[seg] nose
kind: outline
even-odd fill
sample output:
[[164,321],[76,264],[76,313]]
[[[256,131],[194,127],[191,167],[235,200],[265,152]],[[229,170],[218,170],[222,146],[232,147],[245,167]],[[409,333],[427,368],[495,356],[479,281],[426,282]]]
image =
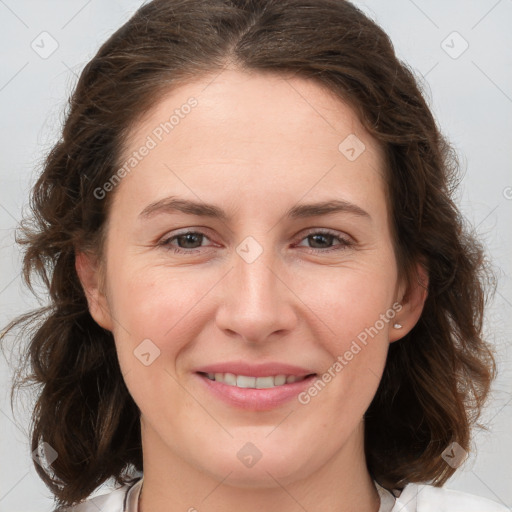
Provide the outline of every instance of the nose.
[[277,336],[281,337],[292,331],[297,323],[297,298],[293,291],[291,272],[271,248],[263,250],[263,246],[252,238],[248,245],[241,244],[233,255],[233,266],[223,280],[216,317],[217,327],[231,337],[236,337],[249,343],[261,343]]

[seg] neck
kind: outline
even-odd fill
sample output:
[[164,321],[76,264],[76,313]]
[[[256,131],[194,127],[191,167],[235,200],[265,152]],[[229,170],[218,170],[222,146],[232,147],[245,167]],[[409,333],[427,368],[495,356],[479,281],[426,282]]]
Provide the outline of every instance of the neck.
[[262,510],[279,510],[283,512],[296,512],[298,508],[312,512],[379,512],[380,499],[366,466],[364,452],[364,426],[362,422],[347,443],[317,471],[295,479],[290,477],[285,483],[269,474],[268,481],[255,487],[239,486],[230,476],[230,471],[216,477],[187,462],[171,451],[151,428],[142,428],[142,438],[144,461],[144,481],[139,503],[139,512],[176,512],[180,511],[223,512],[227,510],[243,510],[247,512],[258,512]]

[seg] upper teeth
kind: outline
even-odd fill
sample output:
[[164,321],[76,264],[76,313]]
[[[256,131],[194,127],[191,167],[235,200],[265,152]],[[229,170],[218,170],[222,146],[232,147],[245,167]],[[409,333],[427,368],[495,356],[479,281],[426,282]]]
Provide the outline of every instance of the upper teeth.
[[207,378],[232,386],[243,388],[255,388],[259,389],[264,388],[270,388],[283,385],[286,383],[292,383],[298,380],[304,379],[306,377],[298,377],[294,375],[282,375],[259,377],[254,377],[241,375],[237,375],[230,373],[208,373]]

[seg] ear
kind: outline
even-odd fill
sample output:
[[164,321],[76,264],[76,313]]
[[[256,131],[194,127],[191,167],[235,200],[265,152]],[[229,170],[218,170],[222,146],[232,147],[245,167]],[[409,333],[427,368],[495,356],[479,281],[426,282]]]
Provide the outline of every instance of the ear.
[[392,321],[389,337],[389,341],[393,342],[402,338],[411,331],[421,316],[428,293],[428,285],[429,281],[427,272],[422,264],[418,263],[416,270],[416,276],[405,290],[400,290],[397,300],[402,306]]
[[94,320],[102,327],[108,330],[112,331],[112,319],[106,297],[103,290],[103,280],[102,278],[100,264],[97,258],[84,252],[77,252],[75,258],[75,266],[78,276],[87,299],[90,313]]

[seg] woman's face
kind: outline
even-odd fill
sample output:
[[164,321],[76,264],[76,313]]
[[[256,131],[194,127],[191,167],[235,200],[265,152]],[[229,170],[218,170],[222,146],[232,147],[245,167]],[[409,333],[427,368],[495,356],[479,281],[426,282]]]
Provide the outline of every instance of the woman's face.
[[[240,486],[275,485],[272,477],[283,483],[306,476],[337,460],[361,459],[363,416],[378,388],[390,342],[410,329],[398,303],[403,295],[392,245],[381,149],[359,123],[353,111],[318,85],[303,79],[228,70],[174,90],[135,127],[124,154],[125,172],[101,190],[114,194],[105,244],[105,295],[91,287],[89,294],[92,316],[114,334],[120,364],[128,389],[140,409],[145,462],[179,460],[188,466]],[[404,324],[403,329],[393,329],[395,321]]]

